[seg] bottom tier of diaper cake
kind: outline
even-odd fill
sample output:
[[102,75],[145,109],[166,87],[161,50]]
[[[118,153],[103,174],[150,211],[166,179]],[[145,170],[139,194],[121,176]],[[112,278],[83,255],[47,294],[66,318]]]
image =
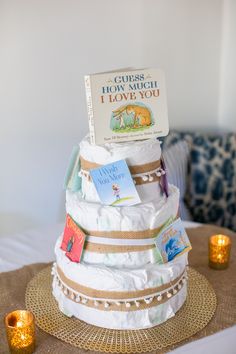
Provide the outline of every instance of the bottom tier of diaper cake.
[[103,265],[92,265],[85,262],[78,263],[72,262],[67,258],[59,246],[60,242],[58,242],[56,248],[56,261],[53,266],[53,294],[58,304],[60,310],[69,317],[73,316],[90,324],[109,329],[129,330],[149,328],[160,324],[166,321],[175,315],[178,310],[182,307],[186,299],[187,293],[187,253],[177,257],[172,261],[164,264],[148,264],[140,268],[130,269],[110,267]]

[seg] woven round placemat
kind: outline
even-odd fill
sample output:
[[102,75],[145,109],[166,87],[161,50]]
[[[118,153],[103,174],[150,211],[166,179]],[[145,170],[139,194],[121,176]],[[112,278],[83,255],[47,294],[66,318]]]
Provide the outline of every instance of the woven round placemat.
[[163,349],[187,339],[195,334],[206,326],[211,319],[216,309],[217,302],[215,293],[212,287],[205,277],[192,268],[188,268],[188,294],[187,299],[184,305],[173,318],[158,326],[149,329],[137,330],[116,330],[106,329],[94,326],[74,318],[68,318],[59,311],[57,303],[52,294],[52,284],[51,267],[47,267],[38,273],[28,284],[26,294],[26,307],[34,313],[37,325],[46,332],[56,337],[61,340],[80,348],[109,353],[140,353]]

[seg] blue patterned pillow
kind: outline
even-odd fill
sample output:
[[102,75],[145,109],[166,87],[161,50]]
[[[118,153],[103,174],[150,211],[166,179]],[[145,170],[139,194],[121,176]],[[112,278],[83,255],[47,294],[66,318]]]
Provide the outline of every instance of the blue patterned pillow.
[[193,216],[195,221],[211,223],[227,227],[236,231],[236,135],[232,134],[228,134],[220,136],[214,136],[199,134],[194,134],[192,141],[191,156],[191,161],[189,173],[190,179],[185,199]]
[[190,159],[188,167],[188,175],[187,188],[185,196],[185,201],[195,221],[206,223],[211,223],[226,227],[236,231],[236,135],[231,133],[222,135],[198,133],[192,132],[180,132],[174,131],[164,139],[164,148],[168,147],[177,142],[183,140],[188,141],[190,148]]

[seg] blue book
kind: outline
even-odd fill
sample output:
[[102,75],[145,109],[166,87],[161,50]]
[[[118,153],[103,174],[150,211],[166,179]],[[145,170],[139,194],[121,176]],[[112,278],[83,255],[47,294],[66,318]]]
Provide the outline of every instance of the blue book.
[[141,202],[135,186],[127,164],[125,160],[121,160],[102,166],[102,167],[90,170],[90,175],[94,184],[101,202],[105,205],[118,206],[124,206],[133,205],[137,204]]
[[160,252],[164,263],[172,261],[175,257],[180,255],[191,250],[191,245],[186,232],[182,223],[181,219],[179,218],[173,222],[173,218],[170,218],[158,234],[155,240],[155,244],[157,248]]

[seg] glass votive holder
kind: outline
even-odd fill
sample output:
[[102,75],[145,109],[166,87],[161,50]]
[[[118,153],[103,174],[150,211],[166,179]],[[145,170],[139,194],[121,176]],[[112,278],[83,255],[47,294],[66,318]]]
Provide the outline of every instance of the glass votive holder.
[[33,314],[29,311],[25,310],[17,310],[10,313],[5,316],[5,325],[7,337],[10,353],[15,354],[30,354],[34,352],[35,348],[35,323]]
[[219,234],[218,235],[214,235],[209,238],[209,265],[211,268],[218,269],[225,269],[228,267],[229,263],[230,256],[231,242],[230,237],[225,235]]

